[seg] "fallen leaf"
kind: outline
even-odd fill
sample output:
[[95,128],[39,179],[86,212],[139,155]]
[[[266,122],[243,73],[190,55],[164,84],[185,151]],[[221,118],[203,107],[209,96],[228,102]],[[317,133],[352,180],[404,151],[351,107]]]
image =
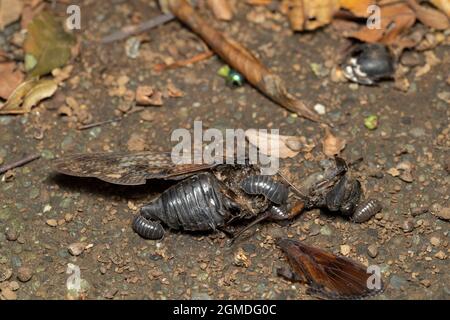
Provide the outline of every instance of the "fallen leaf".
[[369,15],[368,8],[371,5],[376,4],[376,0],[340,0],[340,4],[341,8],[348,10],[358,17],[366,17]]
[[21,71],[17,69],[15,62],[5,62],[0,64],[0,98],[7,99],[11,95],[15,88],[17,88],[23,80],[24,76]]
[[334,136],[331,131],[327,126],[326,128],[326,133],[324,138],[322,142],[323,146],[323,153],[329,157],[332,157],[339,154],[345,147],[346,145],[346,140],[342,138]]
[[245,131],[245,135],[250,144],[258,148],[261,153],[268,156],[274,156],[282,159],[295,157],[300,151],[310,152],[315,146],[307,143],[306,138],[302,137],[294,136],[287,136],[275,134],[271,134],[267,133],[254,129],[249,129]]
[[445,30],[449,28],[450,24],[448,19],[446,15],[432,8],[427,7],[420,5],[414,0],[406,0],[409,6],[413,9],[416,14],[418,20],[422,22],[425,25],[438,30]]
[[8,25],[16,21],[20,18],[23,8],[23,0],[1,0],[0,3],[0,30],[2,30]]
[[400,175],[400,171],[396,168],[391,168],[387,170],[387,173],[392,176],[394,177],[398,177]]
[[6,103],[0,107],[0,114],[22,114],[30,112],[33,106],[37,105],[41,101],[53,95],[57,89],[57,83],[52,80],[32,78],[24,82],[17,87],[8,99]]
[[380,14],[382,18],[380,22],[380,28],[369,29],[366,25],[361,26],[358,31],[346,34],[346,36],[352,37],[364,42],[373,43],[378,42],[386,44],[393,44],[399,36],[403,35],[407,31],[414,25],[416,18],[415,12],[405,3],[394,3],[380,6]]
[[220,20],[228,21],[232,19],[233,15],[233,11],[231,6],[229,0],[208,0],[207,2],[215,17]]
[[431,0],[431,3],[443,12],[450,18],[450,1],[448,0]]
[[281,10],[286,12],[293,30],[297,31],[308,30],[313,30],[328,24],[332,21],[333,15],[339,8],[339,0],[284,0],[282,4],[282,8]]
[[167,89],[169,97],[173,97],[175,98],[182,97],[184,96],[184,92],[179,89],[170,81],[169,81],[167,85]]
[[24,43],[25,57],[25,67],[30,76],[40,76],[50,73],[53,69],[61,67],[65,65],[72,55],[72,49],[76,44],[76,40],[74,36],[65,31],[61,22],[48,12],[43,12],[33,18],[32,22],[28,26],[28,33]]

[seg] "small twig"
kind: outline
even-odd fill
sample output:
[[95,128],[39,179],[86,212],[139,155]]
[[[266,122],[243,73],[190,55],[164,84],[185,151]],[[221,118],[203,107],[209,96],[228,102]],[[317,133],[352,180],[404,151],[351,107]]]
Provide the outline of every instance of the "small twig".
[[40,158],[40,154],[36,154],[32,155],[25,157],[22,159],[12,163],[4,165],[0,167],[0,174],[2,174],[8,171],[24,165],[37,159]]
[[137,25],[127,26],[123,28],[123,29],[108,35],[102,38],[100,42],[105,44],[125,39],[130,36],[138,34],[156,27],[161,25],[167,22],[174,20],[175,18],[173,14],[167,13],[169,14],[162,14],[158,16],[143,22]]
[[183,60],[176,61],[170,64],[160,63],[162,64],[157,64],[154,66],[154,70],[160,72],[167,69],[174,69],[179,67],[183,67],[189,65],[205,60],[213,56],[214,56],[214,52],[208,50],[208,51],[198,54],[190,58]]
[[121,121],[123,119],[120,117],[116,118],[103,121],[101,121],[85,125],[81,126],[80,126],[76,129],[80,130],[84,130],[99,126],[110,123]]

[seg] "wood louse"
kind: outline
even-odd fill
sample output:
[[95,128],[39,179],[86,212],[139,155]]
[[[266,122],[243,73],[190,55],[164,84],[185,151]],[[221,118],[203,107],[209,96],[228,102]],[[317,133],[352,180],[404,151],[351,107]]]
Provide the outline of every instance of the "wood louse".
[[379,201],[375,199],[369,199],[365,201],[364,201],[360,204],[357,207],[354,213],[353,214],[351,219],[353,222],[360,223],[367,221],[373,216],[382,210],[382,207]]
[[148,220],[143,216],[141,215],[136,215],[134,219],[133,218],[132,226],[133,230],[141,236],[146,239],[159,239],[163,238],[164,234],[164,230],[160,223]]
[[270,176],[264,175],[256,175],[245,178],[241,183],[241,187],[247,194],[258,195],[262,195],[272,202],[279,205],[284,203],[287,201],[289,190],[285,185],[279,182],[274,181]]

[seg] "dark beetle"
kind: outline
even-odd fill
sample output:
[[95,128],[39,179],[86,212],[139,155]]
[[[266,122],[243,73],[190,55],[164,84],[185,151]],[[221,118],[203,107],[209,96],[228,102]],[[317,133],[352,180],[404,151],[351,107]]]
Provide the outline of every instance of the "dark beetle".
[[344,74],[349,80],[365,85],[373,85],[378,81],[383,79],[392,78],[394,73],[394,59],[387,47],[381,44],[359,44],[354,47],[343,63],[343,68]]
[[119,153],[104,153],[75,155],[60,159],[54,162],[54,167],[58,172],[78,176],[96,177],[108,182],[125,185],[132,185],[143,184],[149,179],[155,178],[181,181],[166,190],[157,198],[149,204],[142,207],[139,215],[135,217],[132,223],[132,229],[146,239],[161,239],[164,234],[163,224],[172,229],[178,230],[195,231],[224,230],[232,221],[255,218],[258,222],[265,219],[280,220],[289,219],[300,212],[289,213],[287,209],[288,187],[278,182],[274,181],[272,177],[259,175],[259,169],[250,165],[174,164],[169,154],[158,154],[147,152],[133,154]]

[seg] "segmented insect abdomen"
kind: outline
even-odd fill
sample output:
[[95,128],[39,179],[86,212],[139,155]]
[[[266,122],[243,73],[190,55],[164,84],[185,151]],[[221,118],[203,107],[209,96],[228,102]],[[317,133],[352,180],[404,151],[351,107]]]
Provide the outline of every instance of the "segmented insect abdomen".
[[151,218],[159,220],[163,222],[173,229],[182,229],[191,231],[212,230],[216,229],[216,227],[224,225],[226,219],[229,213],[224,204],[223,197],[220,193],[220,186],[214,175],[207,173],[202,173],[186,179],[162,193],[161,197],[156,200],[153,207],[161,210],[151,210],[150,214]]
[[272,202],[279,205],[283,204],[287,201],[289,190],[284,184],[274,181],[270,176],[264,175],[255,175],[246,178],[241,182],[241,187],[247,194],[254,195],[262,195]]
[[358,206],[354,213],[352,217],[352,220],[357,223],[361,223],[369,220],[374,215],[382,210],[382,207],[379,201],[375,199],[370,199],[363,202],[359,205]]
[[147,220],[144,216],[140,215],[138,215],[133,219],[132,226],[133,230],[141,236],[146,239],[153,239],[151,240],[161,239],[164,235],[164,230],[160,223],[159,222],[151,221]]

